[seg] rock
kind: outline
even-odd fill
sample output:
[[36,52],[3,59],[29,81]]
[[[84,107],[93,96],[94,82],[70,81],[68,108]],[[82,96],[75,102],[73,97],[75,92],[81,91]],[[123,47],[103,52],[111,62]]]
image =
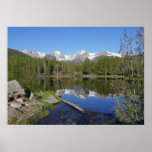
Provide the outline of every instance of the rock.
[[21,86],[16,80],[11,80],[13,81],[9,81],[8,84],[8,100],[9,102],[14,100],[20,103],[23,103],[23,99],[24,100],[26,95],[24,90]]
[[18,91],[13,93],[13,98],[15,99],[20,98],[25,99],[25,94],[23,94]]
[[41,105],[39,106],[44,106],[45,104],[46,103],[38,102],[38,100],[36,104]]
[[11,98],[13,96],[10,94],[8,94],[8,97]]
[[42,101],[47,102],[52,104],[55,104],[59,102],[54,96],[51,95],[46,99]]
[[29,107],[27,106],[32,106],[34,104],[30,103],[25,103],[25,106]]
[[34,99],[35,97],[33,93],[31,93],[29,99],[30,100]]
[[12,97],[8,97],[8,102],[10,102],[14,100],[14,98]]
[[72,119],[68,119],[65,121],[72,122],[74,121]]
[[26,105],[27,107],[31,105],[27,104],[29,103],[25,103],[25,107]]
[[23,99],[19,98],[15,100],[17,102],[23,104],[24,103]]
[[13,95],[14,92],[19,92],[20,94],[24,94],[25,96],[25,90],[20,86],[22,85],[18,84],[20,83],[15,80],[11,80],[13,81],[9,81],[8,84],[8,93],[9,95]]
[[10,106],[14,108],[19,108],[23,105],[22,104],[14,101],[10,103]]

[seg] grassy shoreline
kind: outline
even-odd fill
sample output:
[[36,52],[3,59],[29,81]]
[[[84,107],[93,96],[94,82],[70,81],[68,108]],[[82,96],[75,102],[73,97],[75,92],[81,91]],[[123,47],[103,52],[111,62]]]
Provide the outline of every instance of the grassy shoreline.
[[48,76],[43,76],[44,78],[48,77],[46,78],[71,78],[75,77],[82,78],[96,78],[111,79],[117,79],[132,80],[139,80],[139,79],[143,80],[145,78],[143,76],[139,77],[131,77],[120,75],[52,75]]

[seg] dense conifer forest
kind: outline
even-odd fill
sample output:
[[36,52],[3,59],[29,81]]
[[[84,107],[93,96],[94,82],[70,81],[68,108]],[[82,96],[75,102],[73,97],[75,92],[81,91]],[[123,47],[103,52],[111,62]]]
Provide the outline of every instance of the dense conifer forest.
[[18,77],[22,77],[37,76],[42,77],[47,76],[68,75],[74,76],[77,75],[81,76],[82,75],[105,75],[103,76],[112,75],[119,75],[132,77],[143,76],[144,72],[143,68],[144,64],[143,60],[144,56],[143,54],[130,56],[126,54],[125,56],[121,58],[117,57],[102,57],[97,60],[99,61],[92,61],[88,59],[85,60],[84,63],[80,64],[76,64],[68,62],[68,63],[55,60],[56,59],[49,60],[46,58],[41,59],[33,58],[20,52],[16,50],[10,49],[8,49],[8,78],[9,80]]

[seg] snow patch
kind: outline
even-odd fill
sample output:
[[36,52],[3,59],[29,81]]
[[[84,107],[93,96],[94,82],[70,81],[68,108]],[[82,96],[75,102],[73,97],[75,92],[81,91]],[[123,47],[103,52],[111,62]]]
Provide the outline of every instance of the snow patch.
[[98,55],[95,53],[89,53],[88,59],[89,58],[91,60],[92,60]]
[[121,54],[116,53],[112,52],[108,52],[108,51],[106,52],[112,55],[110,56],[114,56],[121,57]]
[[39,54],[40,58],[42,58],[46,56],[46,54],[45,53],[37,52]]
[[78,52],[80,55],[81,55],[87,52],[86,50],[82,50]]

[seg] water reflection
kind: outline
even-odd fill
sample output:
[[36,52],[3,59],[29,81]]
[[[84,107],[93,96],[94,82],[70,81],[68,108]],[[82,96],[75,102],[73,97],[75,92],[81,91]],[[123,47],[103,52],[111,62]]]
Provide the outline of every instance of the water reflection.
[[[139,80],[135,81],[126,81],[122,79],[104,79],[96,78],[92,79],[76,78],[40,78],[34,77],[36,78],[28,77],[30,78],[17,79],[26,90],[30,92],[41,91],[48,91],[48,90],[56,92],[63,98],[71,102],[76,104],[85,109],[87,113],[83,115],[74,109],[62,103],[57,106],[54,111],[50,110],[50,116],[39,121],[38,124],[120,124],[121,122],[115,118],[115,112],[116,100],[117,98],[121,99],[120,102],[124,98],[128,98],[132,96],[138,96],[140,99],[140,111],[134,113],[143,116],[144,102],[144,94],[143,90],[144,82]],[[137,103],[132,102],[130,99],[129,102],[125,103],[127,105],[131,103],[133,108]],[[121,106],[119,110],[120,112]],[[120,115],[121,117],[121,112]]]
[[116,102],[116,98],[124,98],[120,96],[119,97],[113,96],[115,97],[110,96],[99,98],[95,96],[90,96],[84,99],[74,96],[74,95],[65,94],[61,96],[63,97],[62,98],[79,106],[87,111],[95,112],[99,112],[103,114],[114,114],[115,109],[114,109]]
[[103,97],[110,96],[114,96],[112,94],[104,95],[105,94],[100,94],[94,91],[89,90],[87,93],[86,93],[82,87],[75,86],[75,87],[72,88],[74,89],[66,89],[58,90],[56,91],[58,95],[62,96],[62,95],[66,94],[69,95],[73,95],[81,99],[86,99],[90,97],[105,98]]
[[72,94],[72,90],[74,90],[73,95],[74,93],[78,94],[82,94],[85,97],[91,94],[92,93],[96,93],[97,96],[102,95],[102,96],[117,95],[121,94],[123,90],[122,89],[123,84],[125,87],[126,88],[133,90],[134,93],[136,94],[140,93],[141,89],[137,88],[137,84],[138,85],[142,83],[141,88],[143,87],[143,82],[141,81],[134,81],[134,83],[131,81],[127,81],[120,79],[103,79],[97,78],[93,79],[75,78],[43,78],[33,77],[29,77],[27,78],[19,78],[17,79],[25,89],[31,91],[31,92],[40,91],[49,91],[47,90],[55,91],[55,92],[59,90],[68,91],[70,91]]

